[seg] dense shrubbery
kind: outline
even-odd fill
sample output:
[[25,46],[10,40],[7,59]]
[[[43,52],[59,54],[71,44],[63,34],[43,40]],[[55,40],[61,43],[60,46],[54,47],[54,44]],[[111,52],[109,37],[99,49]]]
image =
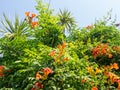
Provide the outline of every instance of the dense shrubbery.
[[[0,40],[0,50],[3,55],[0,59],[0,89],[3,90],[11,89],[14,90],[120,90],[120,74],[119,70],[120,62],[120,33],[114,24],[107,25],[107,22],[103,21],[96,22],[95,24],[82,28],[78,28],[76,24],[72,23],[68,20],[62,17],[65,17],[72,20],[74,23],[74,19],[68,18],[71,12],[65,12],[62,14],[67,16],[53,15],[53,11],[49,10],[49,6],[47,4],[43,4],[41,0],[36,2],[39,4],[35,8],[39,11],[38,15],[28,12],[25,13],[26,17],[26,21],[24,21],[19,25],[17,17],[16,20],[15,26],[12,26],[11,22],[5,16],[7,24],[4,29],[10,33],[4,35]],[[68,28],[70,32],[68,38],[64,33]],[[69,23],[70,23],[70,27],[66,28]]]

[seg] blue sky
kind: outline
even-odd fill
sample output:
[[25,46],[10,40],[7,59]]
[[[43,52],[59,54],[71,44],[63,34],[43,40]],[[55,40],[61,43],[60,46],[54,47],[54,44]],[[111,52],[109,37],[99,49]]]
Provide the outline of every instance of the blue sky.
[[[68,9],[72,14],[75,18],[78,23],[79,26],[81,27],[86,26],[90,24],[94,23],[96,18],[98,19],[102,18],[102,16],[106,15],[109,10],[112,9],[112,13],[113,19],[116,14],[117,18],[117,22],[120,22],[120,0],[51,0],[51,9],[52,7],[55,11],[56,14],[59,10],[60,9]],[[12,20],[14,19],[14,15],[17,14],[21,18],[19,19],[24,19],[24,12],[28,11],[33,12],[31,13],[37,12],[34,7],[36,4],[35,0],[1,0],[0,5],[0,19],[2,18],[2,14],[3,12]],[[49,0],[44,0],[45,2],[49,2]]]

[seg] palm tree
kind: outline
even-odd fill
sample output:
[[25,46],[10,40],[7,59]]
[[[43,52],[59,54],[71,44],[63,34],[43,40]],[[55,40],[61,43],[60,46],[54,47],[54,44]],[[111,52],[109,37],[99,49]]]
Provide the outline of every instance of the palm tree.
[[71,31],[71,27],[76,23],[74,19],[71,15],[71,11],[70,13],[69,11],[65,9],[66,10],[62,11],[60,9],[60,13],[58,15],[60,19],[60,26],[61,24],[64,28],[63,33],[65,33],[65,30],[68,30],[66,31],[70,33]]
[[27,29],[28,31],[27,24],[25,21],[25,20],[20,22],[17,15],[15,17],[15,22],[13,23],[7,18],[5,14],[3,14],[4,18],[4,22],[2,19],[1,22],[2,27],[0,28],[0,32],[4,35],[6,35],[10,37],[11,38],[12,36],[12,38],[16,36],[27,35],[28,33]]

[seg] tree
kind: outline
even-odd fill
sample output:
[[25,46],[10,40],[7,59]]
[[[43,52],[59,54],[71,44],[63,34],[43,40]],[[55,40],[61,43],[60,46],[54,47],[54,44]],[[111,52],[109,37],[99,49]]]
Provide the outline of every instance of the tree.
[[68,30],[66,31],[70,33],[71,31],[71,27],[75,24],[75,20],[74,19],[71,15],[71,11],[70,13],[69,11],[65,9],[64,11],[60,10],[60,13],[58,15],[60,19],[60,25],[64,26],[63,34],[64,32],[65,34],[65,30]]
[[28,33],[27,22],[26,24],[25,20],[23,21],[19,21],[19,19],[17,15],[15,17],[15,22],[13,23],[9,20],[5,14],[3,14],[4,18],[4,20],[1,20],[1,23],[3,27],[0,28],[0,32],[6,36],[8,36],[10,38],[14,38],[16,36],[27,35]]
[[59,44],[63,42],[61,41],[64,41],[64,34],[62,33],[63,27],[64,26],[62,26],[59,24],[57,24],[61,21],[59,21],[59,17],[57,15],[53,15],[53,10],[49,9],[49,4],[44,4],[43,5],[42,0],[39,0],[37,1],[38,5],[37,4],[36,8],[38,12],[39,13],[37,17],[39,25],[38,26],[36,29],[35,33],[35,37],[37,40],[42,42],[42,43],[51,47],[55,47]]

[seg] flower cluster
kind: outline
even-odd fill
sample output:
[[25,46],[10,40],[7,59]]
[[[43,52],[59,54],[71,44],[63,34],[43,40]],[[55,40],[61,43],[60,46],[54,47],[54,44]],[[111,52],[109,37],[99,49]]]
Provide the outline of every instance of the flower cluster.
[[93,68],[94,67],[90,66],[86,68],[89,74],[94,75],[101,73],[101,70],[98,68],[97,67],[93,69]]
[[32,18],[36,17],[36,14],[33,13],[33,15],[32,13],[30,17],[30,12],[25,12],[25,15],[28,17]]
[[108,84],[113,85],[111,84],[117,83],[118,84],[117,88],[119,89],[117,90],[120,90],[120,77],[117,75],[111,72],[104,72],[104,74],[108,79]]
[[33,29],[35,26],[38,26],[38,22],[37,21],[33,21],[33,18],[37,17],[36,16],[35,12],[34,14],[33,12],[30,16],[30,12],[25,12],[25,14],[27,18],[26,18]]
[[[36,77],[35,78],[36,82],[32,88],[31,90],[37,90],[42,89],[44,85],[43,86],[43,82],[49,78],[50,76],[49,77],[50,73],[52,75],[53,74],[53,70],[51,68],[47,67],[45,68],[44,68],[36,73]],[[62,45],[58,45],[56,50],[51,51],[49,55],[53,58],[55,63],[60,63],[61,65],[61,63],[69,60],[68,57],[63,56],[65,55],[65,48],[67,45],[65,41]]]
[[[31,90],[38,90],[42,88],[43,88],[42,80],[43,82],[46,78],[47,80],[48,75],[53,73],[53,71],[48,67],[47,67],[45,68],[39,72],[39,70],[36,74],[35,80],[36,79],[37,80],[41,80],[41,82],[36,82],[32,88]],[[41,75],[40,73],[41,71]]]
[[113,69],[118,70],[119,68],[119,67],[117,63],[115,63],[105,66],[102,67],[106,70],[112,70]]
[[118,90],[120,90],[120,77],[117,75],[111,72],[112,69],[118,70],[119,68],[118,64],[116,63],[111,64],[106,66],[103,66],[104,72],[103,73],[108,79],[108,84],[112,84],[111,85],[115,83],[119,84],[118,85],[117,89],[118,87]]
[[106,55],[109,57],[107,58],[112,58],[114,56],[111,54],[110,47],[109,49],[108,44],[101,44],[92,49],[92,54],[95,59],[97,56],[101,56]]
[[[99,68],[92,66],[88,66],[86,69],[88,73],[92,76],[97,76],[95,75],[100,74],[104,76],[105,78],[106,76],[106,80],[109,85],[112,85],[116,83],[117,85],[118,90],[120,90],[120,77],[116,74],[111,71],[114,70],[118,70],[119,68],[118,64],[114,62],[114,63],[109,64],[111,65],[102,66]],[[93,86],[91,90],[97,90],[99,89],[95,86],[96,87]],[[85,80],[80,81],[83,83],[84,83],[87,81]]]
[[36,80],[42,79],[43,80],[48,77],[48,75],[53,73],[53,71],[48,67],[47,67],[43,69],[42,72],[43,75],[39,74],[39,72],[36,73]]
[[62,63],[64,61],[68,61],[69,59],[69,58],[64,56],[65,52],[65,48],[67,45],[65,41],[62,45],[58,45],[57,47],[58,51],[53,50],[53,52],[52,50],[50,54],[49,54],[54,60],[56,62]]

